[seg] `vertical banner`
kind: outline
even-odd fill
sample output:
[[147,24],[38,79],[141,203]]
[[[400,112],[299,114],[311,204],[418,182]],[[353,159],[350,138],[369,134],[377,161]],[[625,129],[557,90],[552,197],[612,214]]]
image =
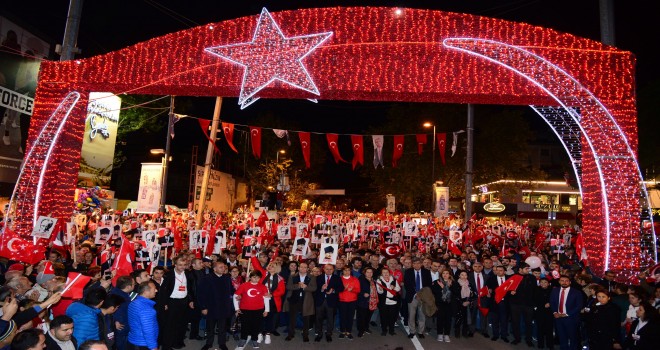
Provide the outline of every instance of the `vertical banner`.
[[438,186],[434,185],[434,200],[435,204],[434,217],[448,217],[449,213],[448,212],[449,188],[447,187]]
[[114,155],[121,104],[121,99],[113,94],[105,92],[91,92],[90,94],[82,146],[81,153],[80,169],[78,177],[78,185],[84,187],[90,187],[99,186],[103,188],[109,188],[110,184]]
[[393,213],[396,211],[395,200],[395,196],[390,194],[387,194],[386,199],[387,197],[387,201],[386,212],[389,213]]
[[161,194],[162,176],[162,163],[142,163],[142,168],[140,177],[138,197],[137,212],[140,213],[157,213],[159,210]]

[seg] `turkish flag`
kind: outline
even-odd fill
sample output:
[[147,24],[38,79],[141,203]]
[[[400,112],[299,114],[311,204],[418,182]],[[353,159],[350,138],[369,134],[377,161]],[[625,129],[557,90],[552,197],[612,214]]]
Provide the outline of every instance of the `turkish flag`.
[[298,133],[301,144],[302,151],[306,166],[308,169],[311,167],[310,162],[310,133],[308,132],[300,132]]
[[353,155],[352,167],[354,171],[357,165],[357,164],[364,165],[364,150],[363,135],[351,135],[351,139],[353,151],[354,157]]
[[446,133],[438,133],[437,136],[436,134],[437,138],[438,147],[441,159],[443,165],[445,165],[445,160],[446,140]]
[[206,119],[198,119],[201,128],[204,135],[213,146],[215,150],[218,154],[222,154],[218,148],[209,136],[209,129],[211,121]]
[[261,127],[258,127],[250,126],[251,144],[254,157],[259,159],[261,155]]
[[326,134],[326,136],[329,148],[331,152],[336,163],[339,163],[339,161],[346,162],[346,161],[342,159],[341,155],[339,154],[338,143],[338,134]]
[[262,228],[262,232],[263,230],[265,232],[266,223],[269,219],[266,211],[264,208],[261,213],[257,219],[256,226],[258,226]]
[[44,265],[44,269],[42,273],[44,275],[53,275],[55,274],[53,266],[51,262],[50,261],[46,261]]
[[235,234],[234,244],[239,255],[240,253],[241,255],[242,248],[240,240],[240,230],[237,230]]
[[488,288],[487,286],[483,286],[478,292],[477,304],[480,312],[481,312],[483,316],[487,316],[489,311],[489,307],[482,307],[481,302],[481,298],[486,297],[487,297],[488,293]]
[[182,237],[181,232],[179,229],[178,224],[176,225],[172,225],[171,230],[172,228],[173,238],[174,242],[173,247],[175,251],[179,251],[183,249],[183,241]]
[[403,153],[404,137],[404,135],[394,135],[393,140],[394,138],[394,146],[392,162],[393,167],[396,168],[398,160],[402,157]]
[[586,249],[583,243],[583,238],[581,233],[579,234],[578,234],[576,239],[575,242],[575,250],[581,262],[582,261],[587,260],[587,256]]
[[455,243],[454,241],[450,240],[448,240],[448,250],[452,252],[455,255],[461,256],[462,252]]
[[62,220],[57,220],[57,222],[51,238],[52,239],[51,244],[51,248],[59,252],[64,257],[68,256],[69,246],[65,244],[66,240],[65,238],[67,235],[67,224]]
[[208,256],[212,255],[214,251],[215,247],[215,233],[212,234],[211,232],[216,232],[214,231],[208,231],[206,235],[206,244],[205,255]]
[[234,124],[230,123],[222,122],[222,126],[223,132],[227,141],[230,147],[234,152],[239,153],[233,144],[233,142]]
[[65,286],[62,292],[62,297],[65,298],[78,299],[82,299],[83,293],[84,288],[91,279],[91,277],[82,275],[82,274],[74,272],[69,272]]
[[427,142],[427,135],[425,134],[417,134],[416,137],[418,148],[418,155],[422,155],[424,146]]
[[119,250],[117,254],[113,269],[117,270],[115,277],[117,278],[120,276],[128,275],[134,270],[132,265],[135,260],[135,252],[130,241],[127,239],[123,233],[121,233],[121,245]]
[[495,299],[496,303],[500,303],[508,291],[515,291],[518,287],[520,283],[524,276],[517,274],[513,275],[498,287],[495,290]]
[[13,231],[8,228],[5,228],[1,235],[0,244],[0,256],[5,257],[10,260],[21,261],[32,265],[39,262],[45,258],[45,247],[39,245],[35,245],[31,242],[22,238]]

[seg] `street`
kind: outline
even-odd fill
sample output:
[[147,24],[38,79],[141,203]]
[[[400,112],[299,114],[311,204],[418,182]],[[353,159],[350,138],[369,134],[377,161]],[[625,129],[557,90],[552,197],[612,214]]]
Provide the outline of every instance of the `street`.
[[[523,349],[528,348],[524,343],[517,346],[504,343],[500,340],[496,342],[484,337],[480,333],[476,333],[473,338],[461,338],[457,339],[452,336],[450,344],[436,341],[435,331],[421,339],[414,338],[410,339],[404,334],[404,329],[399,321],[396,335],[381,336],[377,327],[372,327],[372,334],[367,334],[359,339],[354,332],[354,340],[339,339],[337,333],[333,333],[333,341],[329,343],[324,339],[320,342],[314,342],[314,333],[310,331],[310,342],[304,344],[299,329],[294,339],[290,341],[285,341],[286,334],[271,337],[272,341],[271,345],[260,344],[260,349],[284,349],[288,348],[303,349],[329,349],[354,350],[381,350],[436,349],[443,348],[460,350],[465,349],[504,350],[518,348]],[[206,341],[186,340],[186,350],[200,350]],[[229,349],[236,349],[236,342],[230,338],[227,343]],[[218,350],[217,338],[211,349]],[[251,346],[247,345],[244,349],[249,350]]]

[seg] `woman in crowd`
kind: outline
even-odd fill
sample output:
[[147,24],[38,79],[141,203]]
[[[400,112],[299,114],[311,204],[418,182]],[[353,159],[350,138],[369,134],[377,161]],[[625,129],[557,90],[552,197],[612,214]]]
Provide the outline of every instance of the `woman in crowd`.
[[352,276],[351,267],[345,265],[342,271],[341,281],[344,286],[344,291],[339,293],[339,304],[340,330],[339,338],[344,338],[353,339],[352,333],[353,321],[355,314],[358,296],[360,293],[360,282],[356,277]]
[[369,327],[369,322],[373,314],[374,310],[376,310],[378,306],[378,295],[376,286],[373,278],[374,270],[372,267],[366,267],[358,279],[360,283],[360,292],[357,301],[357,323],[358,337],[362,337],[366,333],[370,334]]
[[648,302],[641,302],[636,311],[637,319],[632,322],[625,344],[626,344],[626,349],[641,350],[652,350],[657,349],[660,344],[660,313]]
[[588,339],[589,349],[594,350],[611,350],[617,344],[620,349],[619,330],[619,308],[614,304],[610,302],[610,293],[603,288],[598,288],[596,294],[597,302],[592,305],[585,311],[586,317],[585,316]]
[[468,273],[465,271],[461,271],[456,282],[452,287],[452,297],[455,304],[455,310],[454,314],[455,324],[454,336],[458,339],[461,335],[468,336],[469,328],[467,323],[470,316],[469,311],[470,306],[475,299],[476,295],[475,291],[471,288],[468,279]]
[[437,309],[436,315],[437,337],[437,341],[451,342],[449,336],[451,328],[452,310],[452,292],[454,281],[450,270],[443,270],[439,279],[432,284],[431,289],[435,298]]
[[628,334],[632,324],[637,318],[636,312],[642,300],[641,296],[637,294],[633,293],[629,293],[628,296],[629,304],[630,304],[626,313],[626,318],[623,323],[625,333],[623,334]]
[[381,268],[381,275],[376,282],[377,291],[379,295],[379,305],[378,309],[380,314],[381,330],[381,335],[384,336],[388,333],[395,336],[395,323],[398,313],[401,287],[398,281],[394,277],[390,275],[390,270],[387,268]]
[[271,312],[263,319],[263,332],[258,338],[258,342],[264,341],[265,344],[271,344],[271,335],[279,336],[279,334],[276,330],[277,318],[278,313],[281,312],[283,297],[286,293],[286,281],[279,275],[281,271],[281,264],[275,261],[272,261],[267,265],[265,271],[261,266],[256,258],[252,258],[255,270],[261,272],[263,276],[259,282],[268,288],[270,308]]
[[263,320],[268,314],[270,310],[270,301],[269,292],[266,286],[260,283],[262,276],[261,272],[257,270],[253,270],[249,275],[249,280],[241,285],[236,291],[234,295],[234,306],[236,310],[236,314],[240,317],[241,327],[241,339],[237,344],[241,349],[246,345],[248,336],[251,336],[251,346],[258,349],[257,339],[260,332]]

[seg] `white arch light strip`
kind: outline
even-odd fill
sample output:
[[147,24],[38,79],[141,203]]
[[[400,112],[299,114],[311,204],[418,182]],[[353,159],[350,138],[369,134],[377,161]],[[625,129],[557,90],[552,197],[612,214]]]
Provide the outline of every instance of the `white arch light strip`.
[[[28,195],[24,193],[19,195],[18,191],[21,183],[25,181],[29,183],[34,177],[37,172],[33,169],[39,164],[38,159],[42,157],[42,153],[35,154],[40,145],[50,143],[42,164],[38,182],[36,196],[32,199],[28,198],[20,198],[20,202],[17,206],[15,213],[22,212],[27,201],[34,201],[33,220],[33,225],[35,225],[38,218],[39,203],[43,187],[44,178],[50,156],[56,144],[60,134],[73,108],[79,100],[80,96],[79,92],[73,91],[68,94],[62,101],[44,124],[37,138],[32,145],[27,153],[20,171],[17,183],[12,194],[9,204],[10,210],[18,195],[24,197]],[[51,140],[47,129],[51,128],[56,125],[58,126],[55,134]],[[64,113],[64,115],[58,125],[57,118]],[[5,228],[10,215],[5,215]],[[25,166],[29,166],[28,170]]]
[[[506,68],[518,74],[542,89],[562,106],[570,115],[579,127],[593,154],[599,177],[605,210],[606,238],[605,269],[609,269],[611,231],[610,224],[608,194],[604,179],[600,157],[609,158],[601,156],[596,152],[591,140],[579,122],[580,118],[563,100],[538,81],[517,69],[501,61],[486,54],[466,47],[481,45],[485,45],[512,50],[531,57],[561,74],[563,78],[569,79],[582,94],[597,106],[604,115],[615,128],[619,136],[618,141],[623,141],[628,154],[624,156],[614,156],[624,159],[628,158],[633,161],[640,181],[641,190],[648,208],[648,195],[645,184],[641,181],[642,175],[634,153],[621,129],[609,112],[597,98],[564,70],[541,57],[533,53],[515,46],[486,39],[472,38],[447,38],[443,40],[443,46],[483,58]],[[653,252],[654,260],[657,261],[656,236],[651,227],[654,247]],[[602,125],[598,122],[597,127],[604,133]]]
[[[581,171],[576,164],[581,164],[582,160],[580,158],[579,160],[574,157],[574,152],[570,150],[566,140],[556,129],[548,119],[546,115],[543,111],[541,107],[532,106],[532,109],[550,126],[552,131],[556,134],[569,157],[571,161],[571,165],[574,171],[579,189],[579,192],[582,197],[583,193],[582,188]],[[574,120],[570,118],[569,122],[574,122]],[[579,128],[579,122],[578,125],[571,125]]]

